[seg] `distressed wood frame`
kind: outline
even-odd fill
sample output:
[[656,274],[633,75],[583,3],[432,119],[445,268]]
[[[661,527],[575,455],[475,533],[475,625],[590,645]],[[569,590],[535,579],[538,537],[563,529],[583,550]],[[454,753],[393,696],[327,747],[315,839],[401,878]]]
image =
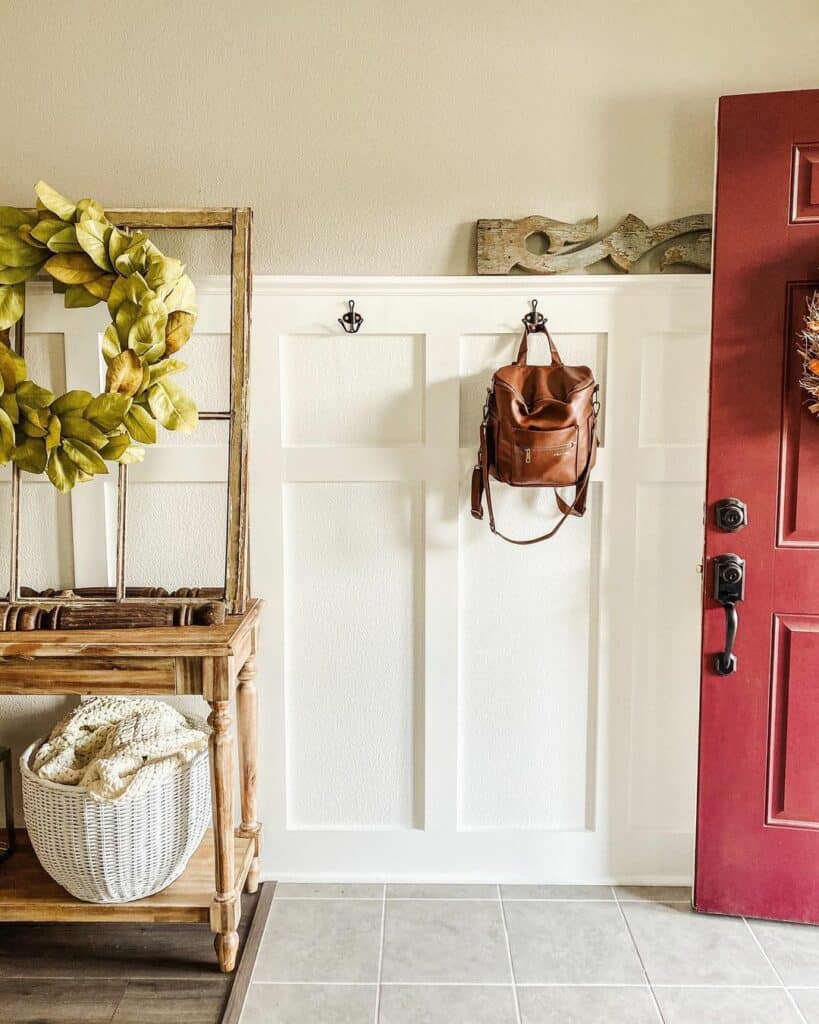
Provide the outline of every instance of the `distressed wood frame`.
[[[122,229],[169,229],[229,231],[231,235],[230,390],[230,409],[200,412],[200,419],[229,422],[228,496],[224,588],[223,594],[228,614],[242,614],[246,610],[249,593],[248,568],[248,395],[251,298],[251,251],[252,211],[248,208],[227,207],[194,209],[123,209],[106,211],[110,220]],[[202,604],[214,601],[214,593],[178,593],[171,597],[129,592],[125,580],[127,546],[126,539],[128,474],[126,465],[119,465],[116,556],[116,586],[110,592],[103,588],[92,595],[56,594],[21,595],[19,571],[21,471],[15,463],[11,471],[10,567],[8,601],[12,604],[52,608],[57,602],[104,608],[114,602],[155,603]],[[25,316],[14,326],[14,349],[22,355],[25,347],[25,320]]]

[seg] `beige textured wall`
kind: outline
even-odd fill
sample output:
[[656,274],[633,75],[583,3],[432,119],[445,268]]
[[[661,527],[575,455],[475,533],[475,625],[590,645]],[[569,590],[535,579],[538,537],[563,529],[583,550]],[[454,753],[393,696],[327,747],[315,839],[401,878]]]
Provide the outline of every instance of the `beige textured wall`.
[[4,0],[2,6],[3,96],[2,202],[24,203],[40,175],[71,195],[91,194],[112,205],[250,204],[256,209],[256,271],[282,273],[473,274],[473,222],[480,216],[522,216],[536,211],[568,220],[598,212],[605,227],[630,210],[651,221],[708,208],[711,200],[714,100],[723,93],[818,86],[819,8],[815,0],[607,0],[520,0],[506,5],[493,0],[343,0],[308,4],[262,0],[91,3],[61,0]]

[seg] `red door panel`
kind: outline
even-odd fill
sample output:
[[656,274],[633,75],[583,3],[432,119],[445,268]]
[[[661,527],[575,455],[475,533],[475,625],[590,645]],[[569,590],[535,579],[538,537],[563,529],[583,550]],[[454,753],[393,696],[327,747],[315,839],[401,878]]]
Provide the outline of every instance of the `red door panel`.
[[[801,361],[797,345],[808,298],[819,285],[819,91],[724,97],[719,104],[717,182],[714,252],[714,289],[705,554],[699,784],[694,902],[699,910],[819,923],[819,421],[808,409],[799,385]],[[713,659],[725,644],[726,616],[712,595],[715,557],[731,552],[745,560],[745,595],[738,607],[737,669],[729,675],[718,675]],[[736,534],[719,530],[714,513],[716,501],[737,496],[748,505],[748,525]]]

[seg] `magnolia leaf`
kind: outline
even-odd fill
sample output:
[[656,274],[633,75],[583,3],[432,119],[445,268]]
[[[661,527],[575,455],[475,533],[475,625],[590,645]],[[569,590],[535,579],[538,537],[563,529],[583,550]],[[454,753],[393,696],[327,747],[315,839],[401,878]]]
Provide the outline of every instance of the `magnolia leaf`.
[[68,414],[80,412],[86,408],[91,401],[93,397],[90,392],[83,390],[75,389],[67,392],[61,396],[55,399],[51,406],[51,410],[54,415],[61,416]]
[[100,269],[85,253],[66,253],[53,256],[46,262],[44,270],[57,280],[68,285],[79,284],[94,280],[102,275]]
[[34,225],[31,231],[32,237],[43,244],[47,244],[54,235],[66,230],[67,226],[63,221],[50,217],[47,219],[41,220]]
[[77,466],[63,449],[57,448],[51,452],[46,469],[47,474],[50,481],[56,489],[63,493],[69,492],[78,481],[79,472]]
[[21,283],[35,276],[43,265],[39,263],[26,267],[8,267],[0,269],[0,285]]
[[187,275],[183,275],[172,287],[158,290],[159,297],[165,302],[168,312],[182,311],[192,314],[197,314],[195,287]]
[[152,363],[160,359],[165,350],[165,337],[167,322],[167,314],[163,303],[157,299],[141,303],[139,314],[128,334],[128,347],[132,349],[147,362]]
[[96,220],[82,220],[76,226],[76,235],[79,245],[98,267],[109,272],[113,269],[108,256],[108,239],[112,229]]
[[0,408],[9,418],[13,424],[18,424],[20,415],[18,403],[15,395],[8,392],[0,396]]
[[72,202],[52,188],[48,184],[41,180],[33,187],[41,205],[66,222],[72,222],[75,218],[78,209]]
[[64,302],[65,308],[82,308],[91,307],[98,304],[101,300],[93,294],[82,284],[68,285],[65,293]]
[[[38,408],[33,408],[26,406],[21,406],[20,409],[23,419],[21,425],[28,423],[39,428],[47,428],[49,421],[51,417],[51,413],[48,407]],[[38,434],[30,436],[44,436]]]
[[0,231],[0,265],[7,267],[30,267],[43,262],[43,251],[23,241],[15,230],[14,232]]
[[131,444],[122,454],[117,461],[123,464],[138,463],[143,461],[145,456],[145,449],[136,444]]
[[0,407],[0,464],[5,465],[11,458],[15,443],[15,436],[14,425],[7,412]]
[[133,242],[133,236],[113,226],[108,241],[108,254],[111,265],[115,264],[116,259],[125,252],[126,252]]
[[143,274],[147,271],[149,257],[148,242],[147,236],[141,235],[135,237],[128,249],[114,260],[114,265],[118,274],[127,277],[136,273]]
[[25,300],[25,290],[22,284],[0,286],[0,329],[6,329],[19,321],[24,312]]
[[17,385],[16,392],[18,403],[22,406],[31,409],[44,409],[50,406],[55,399],[55,395],[50,391],[36,384],[30,380],[24,380]]
[[23,418],[18,425],[18,429],[25,437],[32,438],[45,438],[47,432],[45,428],[36,423],[31,422],[28,418]]
[[30,224],[24,224],[17,229],[17,233],[19,238],[28,245],[32,247],[42,249],[47,248],[44,244],[32,236],[32,230]]
[[115,324],[110,324],[104,333],[102,341],[102,354],[108,364],[120,353],[121,349]]
[[27,369],[24,358],[12,351],[4,343],[0,347],[0,374],[5,392],[14,392],[19,384],[26,379]]
[[149,406],[154,417],[167,429],[190,433],[196,428],[198,421],[198,413],[194,402],[187,393],[171,380],[163,379],[149,388],[147,394]]
[[138,396],[142,396],[145,391],[151,383],[151,365],[146,362],[143,362],[143,372],[141,385],[137,393]]
[[192,335],[196,319],[194,314],[183,311],[174,311],[168,316],[165,351],[169,354],[175,353],[187,343]]
[[130,437],[127,431],[114,434],[109,438],[105,446],[101,449],[99,453],[102,458],[109,461],[119,461],[121,457],[130,445],[131,441]]
[[52,415],[49,420],[46,438],[46,450],[49,452],[59,445],[61,438],[61,422],[57,416]]
[[46,469],[47,456],[45,443],[42,439],[26,438],[21,443],[17,444],[12,454],[12,461],[19,466],[21,470],[34,474],[40,474]]
[[149,366],[149,385],[165,377],[178,373],[188,368],[188,364],[176,359],[168,358]]
[[180,260],[160,254],[154,254],[149,259],[147,271],[145,277],[147,283],[152,289],[157,290],[161,287],[175,285],[185,271],[185,266]]
[[156,440],[156,424],[149,412],[139,405],[133,405],[124,418],[124,424],[129,434],[135,441],[147,444],[154,444]]
[[123,347],[128,347],[128,340],[130,332],[139,315],[139,308],[135,303],[129,302],[123,302],[117,311],[115,318],[115,326],[120,346]]
[[108,469],[103,460],[94,448],[80,440],[72,439],[64,439],[62,446],[64,451],[75,464],[83,471],[90,474],[108,474]]
[[103,301],[107,301],[113,285],[117,279],[114,275],[104,274],[95,280],[90,282],[86,282],[83,286],[90,294]]
[[105,211],[99,202],[95,200],[86,198],[79,200],[76,206],[78,218],[84,221],[105,221]]
[[120,277],[115,281],[108,298],[109,311],[113,317],[124,302],[130,302],[138,305],[146,296],[150,297],[152,293],[141,274],[135,273],[127,277]]
[[50,251],[56,253],[79,253],[83,250],[79,243],[74,225],[64,226],[62,230],[58,231],[51,235],[47,242],[47,246]]
[[7,228],[16,229],[23,225],[32,223],[33,218],[30,211],[28,211],[6,206],[0,206],[0,228]]
[[103,431],[112,431],[121,426],[124,417],[131,405],[131,398],[125,395],[105,393],[94,398],[85,411],[85,418],[92,422]]
[[141,385],[143,376],[142,362],[134,350],[127,349],[114,357],[108,367],[106,378],[106,390],[111,393],[117,393],[132,396],[138,391]]
[[100,429],[79,413],[71,413],[61,417],[61,431],[63,438],[70,438],[83,441],[91,445],[96,449],[102,449],[107,443],[108,439],[105,431]]

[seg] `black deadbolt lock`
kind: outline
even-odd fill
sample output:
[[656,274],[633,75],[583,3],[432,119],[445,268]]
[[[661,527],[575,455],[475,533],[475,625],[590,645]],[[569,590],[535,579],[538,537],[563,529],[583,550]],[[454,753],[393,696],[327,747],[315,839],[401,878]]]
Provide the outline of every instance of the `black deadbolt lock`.
[[748,516],[746,503],[737,498],[730,497],[716,502],[715,507],[716,526],[724,532],[736,532],[748,525]]

